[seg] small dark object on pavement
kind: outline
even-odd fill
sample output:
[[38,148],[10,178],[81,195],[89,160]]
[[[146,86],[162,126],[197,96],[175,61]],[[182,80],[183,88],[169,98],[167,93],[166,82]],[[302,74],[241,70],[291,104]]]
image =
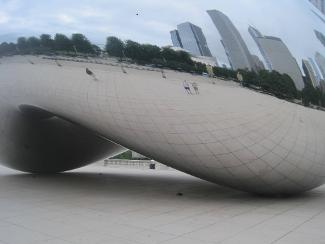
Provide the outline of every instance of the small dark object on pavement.
[[93,75],[93,73],[90,69],[86,68],[86,73],[89,75]]

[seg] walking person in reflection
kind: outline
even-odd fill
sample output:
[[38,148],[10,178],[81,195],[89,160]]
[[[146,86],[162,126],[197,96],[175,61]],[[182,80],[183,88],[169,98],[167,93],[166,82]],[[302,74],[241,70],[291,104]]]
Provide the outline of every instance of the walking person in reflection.
[[192,94],[189,83],[185,80],[184,79],[183,84],[184,88],[188,94],[192,95]]
[[198,85],[195,81],[194,83],[193,81],[192,86],[197,96],[198,94],[199,96],[199,90]]
[[237,79],[242,86],[243,84],[243,76],[238,70],[237,75]]

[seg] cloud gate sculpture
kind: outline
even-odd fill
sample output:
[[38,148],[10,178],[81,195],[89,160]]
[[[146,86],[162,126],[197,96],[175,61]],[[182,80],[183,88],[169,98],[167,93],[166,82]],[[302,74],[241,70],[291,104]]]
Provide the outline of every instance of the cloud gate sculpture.
[[[156,38],[166,38],[166,46],[152,39],[135,40],[141,43],[153,43],[159,46],[143,45],[133,41],[119,42],[118,38],[108,38],[106,47],[89,46],[90,41],[81,35],[73,35],[70,39],[61,34],[51,36],[43,35],[39,38],[19,38],[17,43],[3,42],[0,47],[0,163],[16,170],[34,173],[54,173],[74,169],[120,153],[128,148],[181,171],[218,184],[249,192],[265,194],[291,194],[303,192],[322,185],[325,180],[325,110],[323,106],[325,79],[324,15],[306,0],[298,4],[296,0],[280,3],[272,1],[257,1],[253,8],[250,1],[226,1],[218,7],[205,0],[196,8],[197,2],[190,2],[175,20],[161,19],[171,26],[170,31],[159,33]],[[294,14],[289,17],[284,12],[289,6]],[[131,18],[142,18],[144,9]],[[237,17],[244,12],[253,18]],[[296,20],[303,31],[297,32]],[[193,15],[199,18],[188,21]],[[268,19],[277,14],[276,19]]]

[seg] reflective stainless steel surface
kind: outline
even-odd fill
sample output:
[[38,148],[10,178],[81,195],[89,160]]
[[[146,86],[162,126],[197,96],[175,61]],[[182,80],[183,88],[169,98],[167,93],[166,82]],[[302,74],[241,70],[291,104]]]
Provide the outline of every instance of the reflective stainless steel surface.
[[[266,1],[228,0],[215,3],[208,1],[169,1],[153,4],[146,1],[139,1],[136,7],[131,3],[122,10],[121,4],[112,2],[109,12],[103,11],[107,5],[101,1],[93,4],[83,0],[79,9],[54,1],[45,16],[33,17],[37,12],[45,9],[46,3],[34,4],[33,12],[18,18],[16,13],[22,13],[26,3],[18,1],[0,1],[3,6],[0,11],[0,42],[7,42],[0,47],[0,163],[21,171],[41,173],[59,172],[87,165],[97,160],[115,155],[128,148],[170,166],[206,180],[245,191],[266,194],[289,194],[302,192],[323,185],[325,178],[325,72],[325,26],[324,15],[308,1],[293,0],[282,2]],[[60,36],[54,33],[64,33],[67,37],[76,32],[85,34],[91,42],[102,49],[92,46],[84,51],[79,36],[72,36],[68,52],[58,45]],[[104,46],[106,36],[116,36],[124,40],[131,39],[140,43],[150,43],[163,48],[143,46],[126,41],[120,51],[109,45]],[[44,38],[26,39],[10,46],[9,42],[17,36],[38,36],[44,33],[52,35],[47,47]]]

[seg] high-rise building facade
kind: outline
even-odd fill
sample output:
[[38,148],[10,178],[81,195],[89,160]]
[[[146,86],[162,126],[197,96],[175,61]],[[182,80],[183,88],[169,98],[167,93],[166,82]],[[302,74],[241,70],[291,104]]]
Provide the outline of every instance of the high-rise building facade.
[[178,47],[183,48],[183,45],[180,38],[178,30],[174,30],[170,32],[172,42],[174,47]]
[[250,33],[257,44],[266,62],[267,66],[269,70],[274,70],[280,73],[289,75],[294,82],[298,90],[302,90],[304,87],[304,83],[301,71],[297,62],[288,48],[285,44],[280,38],[269,36],[264,36],[256,29],[250,26],[249,31]]
[[324,14],[325,14],[325,0],[308,0],[317,8]]
[[265,70],[265,66],[263,62],[261,60],[257,55],[252,55],[253,60],[254,62],[255,68],[254,68],[256,71]]
[[318,67],[314,60],[311,58],[308,59],[314,71],[318,84],[319,86],[320,84],[320,83],[322,79],[322,75],[321,75]]
[[239,32],[230,19],[226,15],[219,11],[215,10],[209,10],[207,11],[211,18],[214,24],[218,30],[222,39],[222,43],[229,60],[230,64],[234,70],[241,69],[245,69],[254,70],[254,62],[252,57],[248,49],[248,48]]
[[308,80],[308,82],[312,82],[311,83],[315,88],[319,86],[319,85],[317,81],[316,76],[312,67],[308,60],[302,60],[302,65],[305,75]]
[[181,47],[190,52],[192,55],[197,56],[203,56],[212,57],[210,50],[209,50],[207,42],[205,37],[201,28],[189,22],[185,22],[185,23],[180,24],[177,26],[177,30],[171,31],[171,36],[174,47],[175,46]]
[[321,54],[318,52],[316,52],[315,56],[315,60],[318,66],[320,71],[321,71],[323,78],[324,80],[325,78],[325,57]]
[[324,47],[325,47],[325,38],[324,34],[323,34],[320,32],[316,30],[314,31],[316,36],[320,42],[321,42]]
[[259,41],[259,38],[263,38],[264,37],[260,31],[255,28],[251,26],[250,26],[248,30],[250,34],[253,38],[259,48],[260,51],[265,60],[267,67],[267,69],[272,70],[273,70],[271,61],[270,60],[270,59],[265,52],[261,45]]

